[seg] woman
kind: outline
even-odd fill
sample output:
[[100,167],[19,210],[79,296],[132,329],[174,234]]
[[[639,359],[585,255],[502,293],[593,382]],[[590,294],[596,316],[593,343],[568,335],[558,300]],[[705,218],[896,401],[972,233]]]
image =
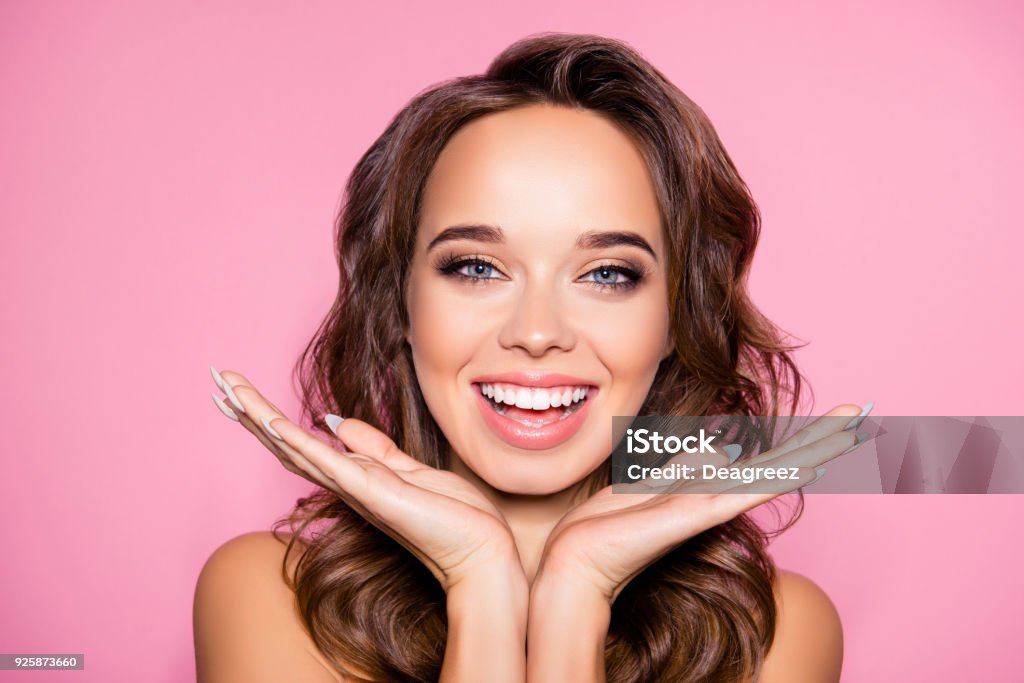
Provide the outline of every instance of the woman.
[[[800,478],[771,493],[614,495],[608,486],[612,415],[773,415],[798,409],[801,379],[776,331],[752,306],[743,288],[760,228],[757,208],[704,113],[626,44],[594,35],[543,34],[520,41],[503,52],[483,75],[452,80],[423,92],[402,110],[353,170],[338,221],[339,295],[300,362],[304,415],[327,439],[318,438],[285,417],[238,372],[213,373],[226,398],[213,395],[224,414],[245,426],[292,471],[322,487],[297,503],[287,546],[269,533],[246,534],[217,549],[200,575],[194,609],[199,680],[422,681],[838,681],[842,650],[839,620],[828,598],[807,579],[775,570],[765,550],[767,537],[743,512],[820,477],[815,468],[856,444],[852,431],[824,420],[770,455],[800,465]],[[829,413],[849,422],[861,409],[845,404]]]

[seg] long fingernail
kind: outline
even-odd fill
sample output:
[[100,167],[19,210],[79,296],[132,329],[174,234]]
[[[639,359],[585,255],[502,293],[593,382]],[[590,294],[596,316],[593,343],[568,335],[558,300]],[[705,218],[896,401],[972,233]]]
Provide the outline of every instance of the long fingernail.
[[819,479],[827,472],[827,468],[822,467],[815,469],[816,476],[814,480],[809,483],[814,483]]
[[855,444],[848,449],[839,455],[844,455],[850,452],[855,449],[864,442],[868,440],[872,435],[868,432],[857,432],[856,437]]
[[210,367],[210,371],[214,381],[218,388],[224,391],[225,383],[223,379],[220,374],[212,364]]
[[870,412],[874,406],[874,402],[870,402],[864,406],[859,415],[854,418],[843,430],[849,430],[856,429]]
[[275,438],[280,439],[282,438],[277,431],[273,429],[268,420],[266,416],[261,416],[260,420],[263,426],[268,433]]
[[227,396],[236,409],[242,413],[246,413],[244,408],[235,394],[232,388],[223,378],[213,365],[210,366],[211,373],[216,384]]
[[245,413],[245,410],[241,403],[235,394],[231,386],[225,383],[225,392],[231,402],[240,412]]
[[240,420],[235,413],[224,403],[222,399],[215,394],[210,394],[217,406],[225,416],[234,421],[238,422]]
[[737,461],[742,452],[742,446],[738,444],[727,444],[721,448],[728,454],[728,459],[729,465]]
[[344,418],[333,414],[327,414],[324,419],[327,425],[337,437],[337,429],[339,425],[343,422]]

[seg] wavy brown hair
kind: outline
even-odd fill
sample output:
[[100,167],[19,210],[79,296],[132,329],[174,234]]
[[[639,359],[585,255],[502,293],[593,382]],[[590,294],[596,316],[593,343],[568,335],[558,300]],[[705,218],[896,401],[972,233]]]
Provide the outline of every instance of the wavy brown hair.
[[[336,225],[336,252],[340,273],[337,298],[294,368],[302,392],[304,421],[330,437],[320,418],[327,412],[359,418],[382,430],[406,453],[433,467],[445,467],[448,444],[421,396],[403,331],[408,322],[404,293],[425,181],[442,148],[460,127],[479,117],[533,103],[599,111],[633,139],[649,167],[654,181],[668,248],[669,305],[675,352],[661,363],[640,415],[775,415],[799,409],[801,377],[779,330],[757,311],[746,293],[746,279],[761,228],[758,208],[704,112],[633,49],[621,41],[593,35],[544,33],[520,40],[501,53],[483,74],[452,79],[424,90],[404,107],[356,165],[348,181]],[[774,566],[765,549],[770,535],[744,515],[697,535],[648,567],[628,584],[614,603],[605,651],[608,680],[617,683],[750,680],[756,677],[775,631]],[[314,643],[341,673],[356,681],[436,681],[440,673],[447,624],[443,589],[413,554],[362,518],[330,490],[318,489],[273,525],[274,532],[287,523],[293,529],[286,556],[301,546],[294,583],[282,566]],[[607,462],[595,477],[608,484]]]

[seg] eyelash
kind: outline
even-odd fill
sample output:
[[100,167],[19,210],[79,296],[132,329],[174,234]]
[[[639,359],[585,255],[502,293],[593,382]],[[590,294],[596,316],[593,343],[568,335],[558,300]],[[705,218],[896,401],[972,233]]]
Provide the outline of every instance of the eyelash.
[[[453,255],[444,255],[436,265],[437,270],[448,277],[453,277],[468,281],[473,284],[482,283],[483,281],[497,279],[490,277],[476,277],[457,272],[468,265],[483,265],[498,270],[494,264],[483,258],[474,256],[474,257],[465,258]],[[604,291],[628,291],[638,286],[648,273],[643,267],[629,267],[618,265],[608,264],[599,266],[587,272],[586,276],[601,270],[606,270],[624,275],[632,279],[625,282],[605,283],[590,281],[589,283]]]

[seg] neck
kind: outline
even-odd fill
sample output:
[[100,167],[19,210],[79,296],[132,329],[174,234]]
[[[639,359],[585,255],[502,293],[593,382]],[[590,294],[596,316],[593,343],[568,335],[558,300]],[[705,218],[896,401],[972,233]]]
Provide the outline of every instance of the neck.
[[459,457],[450,457],[450,470],[466,479],[480,490],[503,515],[511,530],[516,543],[527,579],[531,584],[537,573],[545,544],[551,532],[564,515],[587,495],[591,477],[586,478],[564,490],[544,495],[532,495],[514,494],[496,489],[480,478]]

